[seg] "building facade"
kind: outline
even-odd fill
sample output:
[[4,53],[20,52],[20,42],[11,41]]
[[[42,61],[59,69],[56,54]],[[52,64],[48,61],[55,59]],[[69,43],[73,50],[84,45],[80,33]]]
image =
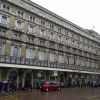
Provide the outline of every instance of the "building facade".
[[100,51],[100,35],[94,31],[92,30],[87,30],[80,27],[59,16],[48,10],[36,4],[29,0],[0,0],[0,81],[9,80],[16,81],[16,83],[22,82],[22,86],[25,87],[32,85],[33,87],[33,82],[37,80],[40,84],[43,80],[48,80],[53,81],[62,82],[70,79],[73,83],[73,81],[78,80],[86,82],[89,80],[94,79],[99,79],[100,71],[99,57]]

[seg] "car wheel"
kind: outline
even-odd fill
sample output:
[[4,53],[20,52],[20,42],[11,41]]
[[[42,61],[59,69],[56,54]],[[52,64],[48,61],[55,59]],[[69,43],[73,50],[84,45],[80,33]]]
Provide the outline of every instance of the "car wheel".
[[46,88],[46,92],[50,91],[48,90],[50,89]]

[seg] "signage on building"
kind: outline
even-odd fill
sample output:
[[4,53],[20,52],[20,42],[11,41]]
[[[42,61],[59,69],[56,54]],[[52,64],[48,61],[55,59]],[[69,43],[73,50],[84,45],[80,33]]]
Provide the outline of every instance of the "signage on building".
[[58,76],[58,71],[54,71],[54,76]]
[[38,73],[38,77],[42,78],[41,77],[41,73]]

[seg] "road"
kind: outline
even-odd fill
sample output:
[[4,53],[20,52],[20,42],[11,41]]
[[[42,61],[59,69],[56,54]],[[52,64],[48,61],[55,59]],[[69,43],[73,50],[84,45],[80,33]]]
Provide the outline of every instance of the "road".
[[22,91],[18,91],[20,92],[6,94],[2,96],[1,94],[0,96],[0,100],[100,100],[100,88],[65,88],[67,89],[63,89],[60,91],[44,92],[38,91],[40,90],[28,91],[24,91],[24,92]]

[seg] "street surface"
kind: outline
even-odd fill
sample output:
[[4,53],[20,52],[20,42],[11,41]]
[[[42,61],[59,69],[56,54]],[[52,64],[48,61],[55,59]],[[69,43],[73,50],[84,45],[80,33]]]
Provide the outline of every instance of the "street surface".
[[100,88],[65,88],[67,89],[63,89],[60,91],[44,92],[40,92],[39,90],[29,91],[22,91],[14,93],[8,93],[4,95],[1,95],[0,93],[0,100],[100,100]]

